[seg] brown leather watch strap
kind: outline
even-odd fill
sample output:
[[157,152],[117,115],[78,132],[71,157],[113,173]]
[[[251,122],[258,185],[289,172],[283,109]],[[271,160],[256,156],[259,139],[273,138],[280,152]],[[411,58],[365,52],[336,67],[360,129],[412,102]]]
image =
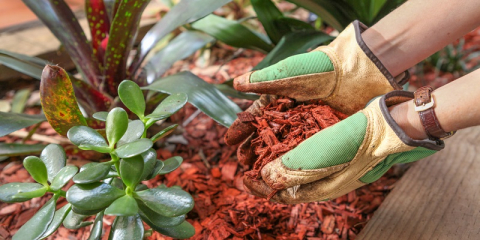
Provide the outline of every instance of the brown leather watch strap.
[[431,93],[433,90],[433,88],[429,86],[425,86],[420,88],[415,91],[414,96],[414,102],[416,107],[415,110],[419,113],[420,119],[425,130],[427,135],[428,135],[429,139],[436,140],[447,138],[453,135],[456,132],[445,132],[441,126],[435,113],[434,108],[434,100]]

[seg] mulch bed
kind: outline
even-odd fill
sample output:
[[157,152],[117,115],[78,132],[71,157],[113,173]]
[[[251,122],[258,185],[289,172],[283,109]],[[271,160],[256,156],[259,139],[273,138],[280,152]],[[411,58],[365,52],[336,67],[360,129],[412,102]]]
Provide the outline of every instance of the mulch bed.
[[[237,146],[227,146],[222,138],[227,130],[202,113],[181,128],[183,137],[188,141],[188,145],[180,143],[168,143],[169,147],[157,149],[158,158],[163,160],[176,155],[183,156],[184,162],[180,168],[164,176],[158,176],[145,184],[151,187],[164,183],[168,186],[178,185],[193,195],[195,202],[195,207],[188,215],[187,219],[195,226],[197,234],[191,239],[306,239],[310,240],[325,239],[354,239],[370,218],[392,188],[398,177],[391,171],[377,181],[332,201],[292,205],[277,204],[251,195],[245,192],[242,179],[244,173],[250,169],[237,161],[236,152]],[[21,203],[10,204],[0,203],[0,239],[9,239],[42,205],[48,199],[44,197]],[[211,76],[205,79],[210,82],[220,82],[231,77],[237,76],[247,71],[262,59],[262,54],[246,51],[224,67],[218,60]],[[0,184],[15,181],[29,182],[33,181],[21,164],[20,157],[0,163]],[[62,227],[50,239],[87,239],[90,227],[78,230],[69,230]],[[188,105],[172,117],[172,121],[181,123],[197,112],[193,106]],[[104,232],[108,232],[114,217],[106,216],[104,223]],[[179,70],[185,67],[194,68],[194,63],[190,62],[175,64]],[[171,239],[155,232],[147,239]],[[244,100],[235,100],[244,109],[252,102]],[[37,133],[49,131],[47,126],[42,126]],[[18,139],[7,137],[0,140],[10,142]],[[197,73],[202,77],[207,76],[201,72]]]

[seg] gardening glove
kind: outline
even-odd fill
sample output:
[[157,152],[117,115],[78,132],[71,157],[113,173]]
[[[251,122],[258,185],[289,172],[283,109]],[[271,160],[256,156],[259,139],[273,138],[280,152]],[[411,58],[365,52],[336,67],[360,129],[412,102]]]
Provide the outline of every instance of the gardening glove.
[[[352,114],[364,108],[367,102],[374,97],[384,94],[393,90],[398,90],[407,81],[409,76],[406,72],[394,78],[363,41],[361,33],[368,28],[358,21],[353,21],[329,46],[322,46],[308,53],[292,56],[264,69],[247,73],[234,79],[234,88],[240,91],[286,96],[301,101],[313,99],[321,99],[332,107],[348,115]],[[243,141],[254,131],[253,127],[241,122],[237,119],[227,133],[225,139],[227,144],[234,145]],[[263,104],[255,104],[250,108],[257,108]],[[249,109],[248,112],[258,112],[258,109]]]
[[[244,184],[253,194],[262,197],[272,196],[274,201],[289,204],[328,200],[336,198],[364,185],[375,181],[381,177],[393,164],[413,162],[426,157],[444,148],[444,142],[440,140],[436,141],[428,140],[415,140],[410,138],[393,119],[388,109],[389,106],[413,99],[413,93],[402,91],[393,91],[383,96],[375,99],[364,109],[338,123],[315,134],[284,155],[265,165],[261,171],[261,181],[244,176]],[[274,190],[279,191],[273,195]]]

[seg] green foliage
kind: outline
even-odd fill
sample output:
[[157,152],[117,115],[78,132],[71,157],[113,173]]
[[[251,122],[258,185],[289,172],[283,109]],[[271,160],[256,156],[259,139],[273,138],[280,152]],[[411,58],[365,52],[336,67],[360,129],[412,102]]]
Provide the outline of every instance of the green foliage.
[[[134,41],[138,32],[140,19],[145,8],[150,1],[144,0],[117,1],[113,0],[85,0],[85,9],[92,39],[88,41],[74,14],[64,0],[22,0],[51,31],[58,39],[75,64],[82,79],[78,79],[70,75],[61,68],[41,59],[7,51],[0,50],[0,63],[41,81],[42,104],[46,117],[56,131],[64,136],[72,126],[88,125],[78,106],[79,104],[89,118],[97,111],[105,112],[120,105],[115,99],[118,95],[124,102],[128,102],[136,106],[127,106],[133,112],[138,115],[146,109],[144,99],[134,98],[139,102],[133,103],[128,100],[128,92],[118,93],[117,88],[125,78],[132,79],[131,83],[127,82],[125,84],[135,83],[143,86],[154,81],[161,80],[162,75],[177,61],[186,58],[213,41],[213,38],[203,33],[189,29],[185,30],[164,47],[145,64],[143,64],[147,55],[164,37],[182,26],[202,18],[232,0],[191,0],[178,3],[149,31],[141,41],[140,46],[133,61],[127,61],[133,49]],[[0,113],[0,135],[5,135],[22,128],[27,127],[45,119],[44,115],[36,116],[27,116],[11,113]],[[229,105],[234,105],[233,111],[215,111],[215,119],[231,119],[231,121],[220,123],[228,126],[232,123],[240,109],[228,98],[222,98]],[[221,109],[223,102],[218,102],[215,96],[204,99],[191,98],[192,101],[207,101],[210,109]],[[103,119],[100,113],[93,118]],[[138,94],[139,90],[130,94]],[[47,63],[45,68],[42,76],[42,70]],[[92,146],[83,146],[87,149]]]
[[319,17],[328,24],[339,31],[341,31],[349,24],[355,20],[359,20],[360,21],[368,26],[372,25],[392,11],[407,0],[338,0],[334,1],[324,0],[287,0],[316,14]]
[[[141,119],[129,121],[126,111],[120,108],[115,108],[106,113],[100,113],[96,116],[106,121],[106,139],[94,129],[86,126],[74,126],[67,133],[68,138],[76,145],[82,148],[110,154],[110,160],[102,162],[92,162],[81,167],[80,171],[74,166],[66,165],[66,156],[64,151],[59,145],[51,144],[44,148],[39,157],[31,156],[25,158],[23,163],[26,169],[38,183],[10,183],[0,186],[0,201],[12,203],[25,201],[51,193],[52,197],[34,216],[19,229],[13,239],[42,239],[50,235],[63,224],[66,228],[75,229],[93,224],[83,220],[92,215],[97,215],[89,239],[99,239],[102,235],[103,214],[116,216],[108,239],[142,239],[144,235],[143,220],[153,228],[170,237],[185,238],[193,236],[195,229],[185,220],[185,216],[193,207],[193,198],[186,192],[177,187],[168,188],[164,186],[151,189],[140,183],[161,174],[165,174],[178,168],[182,162],[182,157],[173,157],[165,161],[157,160],[157,153],[152,147],[154,141],[146,137],[146,130],[159,119],[165,119],[185,105],[188,99],[187,94],[175,94],[161,102],[152,114],[145,114],[145,108],[142,104],[144,97],[138,85],[131,81],[125,81],[118,85],[123,103]],[[56,204],[59,198],[65,198],[69,203],[55,212]],[[156,140],[167,135],[175,126],[162,131],[153,138]],[[75,184],[67,190],[63,189],[72,178]]]

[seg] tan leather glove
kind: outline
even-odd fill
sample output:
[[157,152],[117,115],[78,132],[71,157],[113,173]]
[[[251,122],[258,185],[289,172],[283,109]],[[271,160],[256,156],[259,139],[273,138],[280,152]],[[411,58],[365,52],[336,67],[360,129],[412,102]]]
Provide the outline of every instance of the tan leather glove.
[[[308,53],[293,56],[261,70],[250,72],[234,79],[234,86],[238,91],[286,96],[301,101],[313,99],[321,99],[332,107],[346,114],[352,114],[363,108],[370,99],[401,87],[408,79],[408,74],[404,73],[397,77],[392,76],[363,41],[361,34],[367,27],[356,20],[351,24],[328,46],[322,46]],[[243,123],[237,120],[230,127],[225,137],[226,143],[230,145],[238,144],[247,138],[255,129],[247,123]],[[268,103],[268,97],[264,97],[247,110],[255,115],[259,114],[258,107]]]
[[327,200],[336,198],[364,185],[377,180],[394,164],[412,162],[426,157],[444,148],[444,141],[420,140],[414,140],[407,136],[393,119],[387,107],[402,102],[413,100],[413,93],[402,91],[394,91],[372,101],[368,107],[342,121],[315,134],[284,155],[265,165],[261,171],[261,180],[244,177],[244,184],[253,194],[262,197],[273,196],[272,200],[288,204]]

